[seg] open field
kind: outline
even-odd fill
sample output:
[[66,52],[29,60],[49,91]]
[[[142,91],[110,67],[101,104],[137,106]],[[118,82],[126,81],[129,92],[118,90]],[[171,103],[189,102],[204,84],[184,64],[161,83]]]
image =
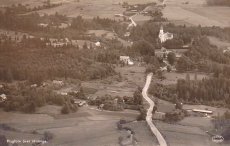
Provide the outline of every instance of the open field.
[[200,128],[204,130],[202,131],[209,131],[213,129],[214,127],[214,125],[211,120],[212,120],[212,118],[202,117],[185,117],[181,122],[180,120],[179,124],[189,126],[199,127]]
[[230,43],[222,41],[221,40],[217,38],[212,36],[208,36],[209,39],[211,44],[215,45],[219,47],[230,47]]
[[89,95],[90,98],[95,98],[98,96],[110,95],[114,97],[117,96],[122,96],[120,97],[127,96],[133,96],[134,91],[136,90],[138,86],[144,87],[143,86],[145,82],[145,67],[139,67],[136,65],[132,66],[118,67],[115,68],[116,72],[120,72],[122,76],[123,80],[124,81],[118,82],[116,76],[111,77],[101,80],[97,80],[82,82],[82,86],[85,87],[97,89],[98,91],[94,94]]
[[155,124],[162,132],[162,133],[166,138],[166,139],[170,145],[171,146],[218,146],[219,144],[212,142],[211,137],[206,133],[197,127],[183,125],[170,124],[159,122]]
[[149,16],[146,16],[139,14],[140,15],[135,15],[137,16],[133,17],[133,19],[136,23],[140,25],[149,20],[153,17]]
[[[109,18],[118,20],[120,19],[121,20],[124,18],[115,17],[114,14],[119,14],[124,12],[126,10],[118,3],[123,3],[124,1],[125,0],[86,0],[78,2],[76,1],[78,0],[67,0],[63,1],[59,0],[51,0],[51,3],[57,3],[61,2],[64,4],[58,7],[47,9],[36,11],[41,15],[45,14],[43,13],[49,14],[53,14],[56,12],[66,15],[68,17],[75,17],[80,15],[83,16],[84,19],[91,19],[94,17],[100,16],[102,18]],[[151,0],[141,0],[143,1],[135,0],[127,0],[124,2],[128,2],[130,4],[142,4],[150,2],[154,2]],[[24,3],[30,3],[28,0],[24,0]],[[14,1],[10,3],[8,3],[9,4],[15,3],[15,1]],[[34,2],[35,1],[30,2],[33,4]],[[159,1],[155,0],[153,0],[157,2]],[[7,3],[6,1],[5,4],[8,4]]]
[[[137,116],[139,116],[139,112],[131,110],[117,111],[102,111],[98,110],[96,106],[83,105],[85,106],[79,108],[79,110],[75,113],[71,113],[67,115],[60,114],[61,106],[48,105],[43,107],[38,108],[36,114],[25,114],[1,111],[0,115],[1,123],[7,123],[12,127],[17,129],[24,133],[31,133],[32,131],[36,131],[40,134],[31,135],[33,137],[25,136],[31,139],[36,138],[40,138],[45,131],[49,131],[54,134],[54,139],[50,140],[48,143],[49,146],[56,146],[60,145],[65,146],[71,145],[82,146],[84,145],[89,146],[101,146],[105,145],[114,146],[118,146],[118,137],[122,136],[126,137],[128,133],[119,131],[118,132],[116,123],[122,118],[131,121],[136,120]],[[113,96],[117,95],[122,96],[126,95],[129,96],[133,96],[133,92],[136,90],[138,85],[142,86],[145,82],[145,67],[138,67],[137,65],[131,67],[127,66],[123,67],[117,67],[115,70],[121,72],[124,81],[120,82],[116,81],[114,77],[110,77],[101,81],[102,80],[87,81],[81,83],[83,87],[92,88],[98,90],[96,93],[90,95],[94,96],[92,97],[101,96],[108,94]],[[140,124],[140,127],[143,127],[142,132],[145,136],[139,133],[140,142],[145,144],[153,141],[151,133],[147,131],[147,125],[144,129],[143,124]],[[65,87],[59,90],[61,92],[66,92],[75,90],[79,89],[75,86]],[[7,138],[11,138],[15,136],[7,132],[3,131]],[[144,140],[144,137],[150,139],[148,140]],[[131,73],[130,71],[136,71]],[[24,137],[18,137],[20,139]],[[138,124],[134,126],[137,127]]]
[[[158,112],[165,112],[163,113],[168,112],[173,112],[171,111],[175,110],[175,105],[173,103],[166,101],[165,101],[161,99],[156,99],[158,100],[157,109]],[[152,97],[153,100],[155,100],[155,97]]]
[[[189,73],[184,72],[186,73],[181,73],[174,71],[170,71],[172,72],[167,72],[163,73],[163,77],[164,76],[167,78],[161,81],[160,79],[154,79],[154,82],[166,85],[169,84],[176,84],[178,79],[185,79],[186,75],[189,74],[191,80],[193,80],[195,76],[195,73],[187,72]],[[201,73],[196,73],[197,75],[197,79],[200,80],[206,77],[208,77],[208,75]]]
[[138,145],[143,146],[157,146],[157,139],[151,134],[153,133],[151,133],[146,121],[137,121],[135,122],[134,122],[123,124],[123,127],[127,127],[131,128],[134,132],[135,139],[136,138],[137,138],[138,144]]
[[[230,9],[227,7],[210,7],[206,6],[206,2],[205,0],[199,1],[201,0],[171,0],[165,2],[166,6],[163,10],[163,13],[164,17],[168,18],[169,21],[176,24],[179,23],[180,25],[184,22],[186,23],[184,24],[189,24],[197,26],[199,25],[204,26],[215,26],[226,27],[230,25],[230,19],[228,15],[230,13]],[[181,3],[188,1],[189,1],[189,4],[183,4]]]
[[[8,139],[16,139],[14,138],[23,139],[40,139],[45,131],[49,131],[54,134],[54,139],[48,142],[48,146],[67,145],[73,145],[80,146],[85,145],[89,146],[94,145],[94,146],[109,145],[118,145],[118,136],[124,136],[125,133],[118,131],[116,127],[116,123],[121,119],[119,118],[124,118],[127,120],[135,120],[139,113],[138,111],[125,110],[121,112],[101,111],[97,110],[95,106],[84,106],[80,108],[78,112],[66,115],[58,114],[59,106],[46,106],[39,109],[38,108],[38,112],[50,113],[50,111],[45,111],[48,109],[52,110],[52,117],[47,115],[49,117],[53,120],[45,121],[44,117],[38,116],[42,114],[30,114],[34,119],[34,121],[27,121],[28,117],[22,116],[21,114],[17,113],[6,112],[2,111],[0,116],[7,114],[16,119],[12,120],[8,117],[3,117],[6,119],[3,121],[1,116],[1,121],[21,131],[20,134],[15,132],[9,132],[1,130],[0,133],[5,134]],[[31,133],[32,131],[36,131],[40,134],[23,134],[26,133]],[[21,118],[24,118],[24,123],[23,121]]]
[[7,112],[4,112],[3,109],[0,109],[0,124],[5,123],[18,123],[25,122],[23,123],[31,122],[40,123],[49,122],[53,120],[53,118],[45,114],[28,114],[9,112],[11,113]]

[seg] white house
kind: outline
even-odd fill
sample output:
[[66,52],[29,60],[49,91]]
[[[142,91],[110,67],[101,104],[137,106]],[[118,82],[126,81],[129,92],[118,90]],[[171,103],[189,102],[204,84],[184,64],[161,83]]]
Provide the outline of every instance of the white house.
[[63,85],[63,81],[53,80],[53,84],[56,84]]
[[0,97],[0,102],[2,102],[6,100],[7,99],[5,94],[1,94]]
[[124,15],[122,14],[115,14],[115,16],[120,17],[124,17]]
[[37,87],[37,84],[33,84],[33,85],[30,86],[32,87]]
[[96,42],[95,44],[98,48],[99,46],[100,48],[101,44],[100,42]]
[[162,43],[169,39],[173,39],[173,34],[168,32],[166,33],[164,33],[163,28],[163,26],[161,26],[159,36],[159,38],[161,42]]
[[120,61],[122,61],[126,64],[130,65],[134,65],[135,64],[131,61],[129,56],[120,56]]
[[65,93],[63,92],[59,94],[66,96],[69,94],[67,93]]
[[120,56],[120,61],[125,61],[123,62],[128,63],[130,61],[130,57],[128,56]]

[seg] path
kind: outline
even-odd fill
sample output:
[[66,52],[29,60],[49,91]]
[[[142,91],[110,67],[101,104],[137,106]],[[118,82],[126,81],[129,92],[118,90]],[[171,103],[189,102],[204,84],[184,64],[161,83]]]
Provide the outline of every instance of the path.
[[150,106],[147,112],[146,120],[152,132],[156,137],[160,146],[167,146],[167,144],[164,138],[159,131],[155,126],[152,121],[152,114],[153,108],[155,105],[153,101],[148,97],[147,93],[149,86],[150,85],[153,74],[154,73],[151,73],[147,75],[146,83],[142,91],[142,94],[143,96],[147,101],[150,105]]

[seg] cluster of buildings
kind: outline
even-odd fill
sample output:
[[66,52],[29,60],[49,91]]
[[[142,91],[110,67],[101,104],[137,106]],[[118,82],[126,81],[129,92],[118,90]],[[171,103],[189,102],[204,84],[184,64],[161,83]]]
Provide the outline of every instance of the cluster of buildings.
[[230,47],[227,47],[227,48],[223,50],[223,53],[229,52],[230,51]]
[[71,43],[68,38],[64,38],[66,39],[59,39],[61,40],[55,39],[50,39],[50,42],[45,44],[48,46],[52,46],[56,48],[56,47],[60,47],[70,45]]
[[168,54],[171,52],[173,52],[175,54],[176,58],[180,58],[181,56],[182,55],[178,53],[174,50],[167,50],[167,49],[163,47],[159,50],[155,51],[155,55],[160,58],[167,58]]

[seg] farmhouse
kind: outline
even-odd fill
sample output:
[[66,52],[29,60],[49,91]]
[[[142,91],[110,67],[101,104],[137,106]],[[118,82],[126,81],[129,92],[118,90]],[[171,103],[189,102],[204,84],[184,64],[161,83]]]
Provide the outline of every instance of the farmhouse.
[[115,14],[116,17],[123,17],[125,15],[121,14]]
[[98,48],[99,46],[100,48],[101,44],[100,42],[96,42],[95,44]]
[[161,26],[159,36],[160,42],[162,43],[169,39],[173,39],[173,34],[171,33],[167,33],[169,32],[165,33],[164,34],[163,27],[164,26]]
[[208,114],[212,114],[213,112],[208,110],[204,110],[196,109],[191,110],[194,112],[204,113]]
[[2,102],[6,100],[7,99],[5,94],[1,94],[0,97],[0,102]]
[[126,64],[130,65],[134,65],[135,64],[131,61],[129,56],[120,56],[120,61],[122,61]]
[[56,84],[63,85],[63,81],[53,80],[53,84]]
[[33,85],[30,86],[32,87],[37,87],[37,84],[33,84]]
[[49,25],[44,23],[39,23],[38,26],[47,27]]

